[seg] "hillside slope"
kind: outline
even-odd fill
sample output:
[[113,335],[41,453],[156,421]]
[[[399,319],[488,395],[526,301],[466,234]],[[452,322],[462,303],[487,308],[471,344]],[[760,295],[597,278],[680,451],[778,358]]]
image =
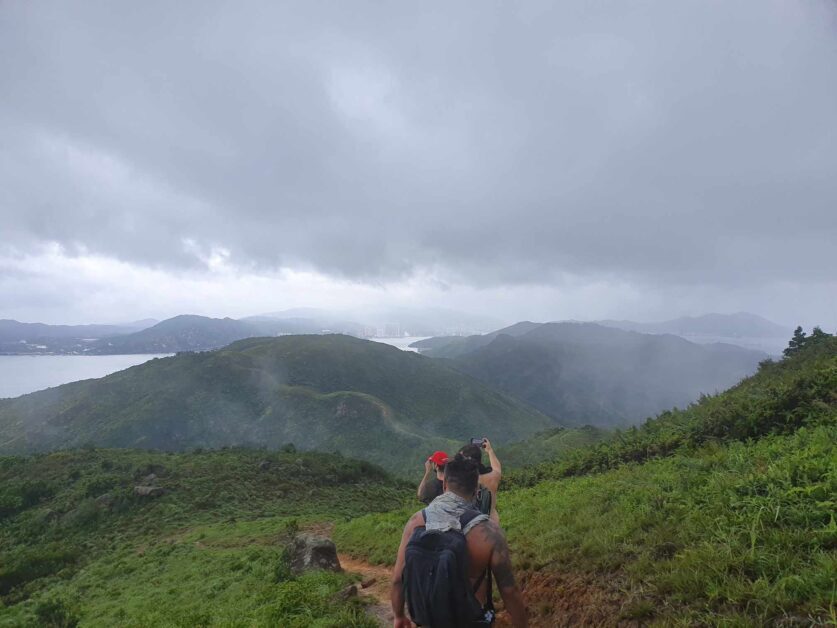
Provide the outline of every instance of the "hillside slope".
[[520,440],[551,425],[551,420],[534,410],[437,361],[377,343],[336,335],[246,339],[214,352],[185,354],[151,361],[101,379],[78,382],[0,402],[0,452],[11,453],[80,446],[88,443],[111,447],[138,447],[170,450],[237,445],[277,447],[290,442],[303,449],[318,449],[379,462],[390,469],[404,471],[419,463],[433,448],[452,447],[476,434],[497,435],[497,441]]
[[[807,626],[832,624],[837,616],[834,594],[837,577],[837,339],[822,337],[782,362],[764,364],[757,374],[729,391],[706,398],[687,410],[668,413],[601,444],[579,450],[554,463],[512,473],[502,484],[498,504],[534,626],[619,625],[659,625]],[[367,516],[338,525],[334,535],[342,550],[374,562],[392,563],[403,526],[413,509],[405,508],[392,513]]]
[[726,389],[754,371],[767,354],[724,344],[698,345],[672,335],[653,335],[630,332],[589,323],[522,323],[509,329],[512,333],[497,332],[493,337],[483,336],[459,339],[425,353],[434,357],[451,357],[455,366],[464,372],[530,404],[564,425],[624,426],[637,423],[665,409],[686,406],[701,396]]
[[[314,573],[292,578],[283,550],[296,530],[314,522],[338,519],[397,507],[412,488],[391,478],[377,466],[326,454],[278,453],[241,450],[171,454],[124,450],[96,450],[88,449],[22,458],[0,458],[0,627],[83,626],[314,626],[375,626],[356,605],[343,603],[336,594],[351,581],[345,574]],[[153,486],[164,493],[156,498],[135,495],[136,485]]]

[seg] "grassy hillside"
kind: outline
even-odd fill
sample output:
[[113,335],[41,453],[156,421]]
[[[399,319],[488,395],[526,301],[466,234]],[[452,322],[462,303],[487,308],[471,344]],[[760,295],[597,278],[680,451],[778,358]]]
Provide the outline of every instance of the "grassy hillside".
[[450,357],[457,368],[494,387],[531,404],[563,425],[625,426],[637,423],[664,410],[688,405],[704,393],[711,394],[725,389],[754,372],[766,354],[724,344],[698,345],[675,336],[642,334],[586,323],[520,323],[494,335],[465,338],[426,352],[431,357]]
[[[614,624],[625,619],[660,625],[807,625],[837,621],[837,522],[837,340],[828,337],[781,362],[764,364],[759,373],[727,393],[704,399],[689,410],[667,413],[646,425],[554,463],[513,474],[498,498],[502,523],[506,529],[536,625]],[[379,562],[391,562],[409,507],[392,513],[362,517],[338,526],[335,536],[341,548]]]
[[[291,579],[283,552],[294,531],[310,521],[334,520],[397,507],[412,488],[388,477],[378,466],[324,454],[275,453],[239,450],[170,454],[98,449],[61,452],[24,458],[0,458],[0,626],[71,626],[76,619],[84,626],[210,626],[370,626],[360,609],[331,600],[349,578],[341,574],[314,574]],[[148,484],[160,486],[166,493],[159,497],[137,497],[133,487]]]
[[231,445],[278,447],[290,442],[305,450],[339,451],[345,455],[375,461],[392,470],[406,471],[420,467],[421,460],[434,448],[450,448],[476,434],[496,434],[498,442],[519,440],[551,425],[551,421],[536,411],[439,362],[378,343],[337,335],[246,339],[214,352],[186,354],[152,361],[100,379],[73,383],[0,403],[0,452],[13,453],[92,444],[110,447],[137,447],[170,450]]
[[586,447],[600,443],[610,437],[610,432],[591,426],[585,426],[580,428],[553,428],[534,435],[522,441],[502,446],[498,450],[498,455],[505,471],[538,465],[548,462],[554,463],[565,458]]

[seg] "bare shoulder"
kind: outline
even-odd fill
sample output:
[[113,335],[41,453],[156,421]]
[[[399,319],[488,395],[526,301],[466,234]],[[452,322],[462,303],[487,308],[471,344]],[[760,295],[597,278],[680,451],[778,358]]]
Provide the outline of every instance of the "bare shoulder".
[[500,544],[505,545],[505,536],[503,531],[499,525],[492,520],[488,519],[476,525],[469,534],[469,537],[475,533],[479,541],[493,548]]
[[417,527],[425,525],[424,518],[422,514],[422,511],[418,511],[409,519],[405,527],[405,530],[409,530],[411,531]]

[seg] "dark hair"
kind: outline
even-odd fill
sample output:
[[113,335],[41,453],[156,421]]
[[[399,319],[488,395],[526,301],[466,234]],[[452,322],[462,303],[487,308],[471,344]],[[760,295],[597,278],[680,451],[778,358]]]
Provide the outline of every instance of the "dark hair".
[[463,456],[470,458],[480,463],[482,459],[482,451],[481,446],[469,443],[461,448],[459,451]]
[[482,464],[482,448],[478,445],[469,443],[461,448],[458,453],[477,462],[478,464],[478,472],[482,475],[491,472],[491,468]]
[[463,455],[458,452],[453,459],[449,459],[445,467],[445,480],[447,484],[454,492],[466,497],[475,494],[478,486],[479,478],[479,474],[478,463],[473,459]]

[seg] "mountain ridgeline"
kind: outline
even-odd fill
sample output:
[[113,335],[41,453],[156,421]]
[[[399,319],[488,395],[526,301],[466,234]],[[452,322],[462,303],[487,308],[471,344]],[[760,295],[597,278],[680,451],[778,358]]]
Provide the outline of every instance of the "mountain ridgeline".
[[642,334],[590,323],[543,323],[522,322],[491,334],[461,338],[436,338],[418,342],[412,345],[428,356],[448,359],[455,368],[532,405],[561,425],[592,425],[607,427],[635,424],[666,409],[688,406],[702,395],[724,390],[755,371],[760,361],[768,357],[764,353],[726,344],[699,345],[673,335]]
[[0,402],[0,453],[21,453],[87,445],[182,450],[198,447],[213,448],[235,445],[276,448],[292,442],[297,448],[329,451],[376,462],[395,472],[415,468],[433,448],[451,448],[473,436],[493,434],[499,443],[519,440],[553,426],[553,422],[538,411],[438,361],[379,343],[338,335],[305,335],[240,340],[219,351],[186,354],[155,360],[99,379],[77,382]]

